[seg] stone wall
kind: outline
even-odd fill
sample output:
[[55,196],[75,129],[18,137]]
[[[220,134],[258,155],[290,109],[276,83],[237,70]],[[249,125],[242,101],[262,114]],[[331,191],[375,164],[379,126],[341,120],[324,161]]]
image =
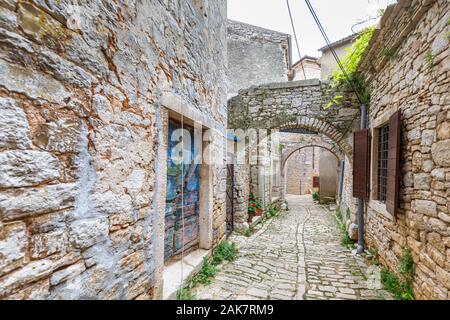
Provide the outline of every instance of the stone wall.
[[248,227],[247,221],[248,215],[248,201],[250,192],[249,188],[250,184],[250,166],[247,164],[240,164],[234,166],[235,177],[234,192],[234,229],[239,232],[245,231]]
[[[319,62],[317,61],[320,59],[307,57],[300,62],[300,61],[296,63],[293,67],[293,81],[305,80],[312,79],[321,79],[321,67]],[[302,71],[304,70],[305,72]],[[305,77],[306,74],[306,79]]]
[[290,157],[286,164],[286,193],[289,194],[298,195],[311,194],[313,185],[313,176],[319,176],[319,162],[320,156],[319,149],[313,147],[299,150]]
[[[325,48],[321,49],[322,53],[321,57],[319,59],[321,74],[321,80],[328,80],[333,73],[339,67],[333,54],[326,46]],[[334,44],[332,44],[334,50],[337,56],[340,60],[344,58],[348,53],[347,49],[351,48],[355,38],[348,38],[347,40],[343,39],[345,41],[338,41]]]
[[[168,109],[176,109],[176,101],[186,115],[197,115],[216,128],[226,128],[225,62],[226,58],[226,1],[132,1],[122,2],[100,1],[79,2],[75,7],[72,1],[26,1],[7,0],[0,3],[0,298],[21,299],[150,299],[160,296],[163,262],[163,234],[165,187],[165,120],[168,116]],[[225,229],[225,168],[219,164],[211,167],[212,188],[210,213],[213,217],[214,241],[222,239]],[[215,145],[213,151],[218,153],[225,148],[220,143]]]
[[353,197],[353,168],[352,164],[347,156],[345,156],[343,188],[341,197],[339,200],[339,208],[341,212],[343,217],[345,217],[345,221],[349,226],[349,223],[357,223],[357,205],[356,198]]
[[228,98],[236,96],[239,90],[248,88],[254,85],[258,85],[275,82],[287,81],[289,72],[291,67],[291,59],[290,36],[286,34],[235,21],[228,20],[228,36],[227,40],[228,52],[228,68],[227,72],[228,80]]
[[321,150],[320,155],[320,160],[319,165],[320,169],[319,173],[320,181],[320,186],[319,191],[320,201],[325,203],[334,202],[336,199],[338,180],[338,175],[339,167],[338,159],[335,155],[330,152],[326,150]]
[[[397,5],[390,7],[386,12],[369,46],[369,50],[361,64],[360,68],[368,80],[372,94],[369,119],[372,130],[385,123],[396,110],[401,110],[402,118],[401,168],[402,178],[400,193],[400,208],[396,219],[386,212],[385,205],[375,200],[376,195],[372,194],[366,218],[366,239],[370,247],[377,247],[382,263],[395,271],[404,247],[411,249],[416,266],[414,289],[418,299],[450,299],[450,160],[450,74],[449,39],[450,2],[438,0],[416,1],[400,0]],[[383,55],[384,48],[389,48],[393,55]],[[375,170],[372,170],[372,184],[376,181]]]
[[308,145],[312,145],[322,139],[319,135],[313,134],[304,134],[280,132],[279,134],[280,138],[279,138],[283,153],[286,157],[282,157],[284,161],[289,153],[289,158],[285,164],[285,173],[286,193],[298,195],[303,194],[311,194],[313,177],[319,175],[319,170],[320,148],[312,147],[305,147]]

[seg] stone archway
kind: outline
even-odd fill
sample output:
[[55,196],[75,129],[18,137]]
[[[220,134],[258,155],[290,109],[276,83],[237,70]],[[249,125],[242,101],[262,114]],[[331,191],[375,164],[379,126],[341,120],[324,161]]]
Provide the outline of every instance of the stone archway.
[[[228,127],[232,129],[258,129],[287,130],[301,128],[325,135],[339,146],[350,160],[352,156],[352,140],[351,132],[358,128],[359,109],[356,97],[353,92],[336,92],[328,83],[317,80],[305,80],[292,82],[278,83],[252,87],[240,91],[239,95],[229,100],[228,105]],[[336,95],[342,96],[340,105],[325,109],[324,106]]]
[[287,149],[282,151],[280,166],[280,187],[281,193],[280,198],[283,202],[286,198],[286,165],[290,158],[297,152],[302,149],[312,147],[316,147],[324,149],[328,151],[335,156],[338,161],[345,159],[345,155],[336,143],[334,143],[328,139],[325,139],[319,136],[318,139],[311,139],[312,141],[308,141],[297,143],[290,145]]
[[323,141],[317,142],[306,142],[297,143],[284,150],[281,157],[281,168],[283,169],[286,163],[293,154],[298,151],[304,148],[311,147],[317,147],[325,149],[329,151],[334,155],[335,155],[338,160],[344,160],[344,154],[337,145],[331,142]]
[[299,129],[303,129],[325,135],[327,138],[336,143],[323,143],[325,149],[330,148],[330,151],[335,152],[331,150],[341,149],[343,151],[339,151],[340,155],[343,153],[347,155],[351,158],[352,156],[352,145],[345,138],[345,134],[329,123],[319,119],[311,117],[299,117],[298,119],[289,122],[281,126],[280,129],[282,131],[286,130]]
[[[298,129],[302,129],[320,134],[328,138],[333,145],[322,145],[327,149],[339,152],[339,157],[347,163],[351,164],[353,155],[353,138],[352,134],[359,126],[359,105],[353,92],[336,92],[328,83],[317,80],[296,81],[255,86],[240,91],[238,95],[228,100],[228,128],[246,132],[250,130],[266,130],[291,132]],[[281,159],[273,159],[279,157],[272,149],[268,166],[258,155],[258,164],[247,164],[249,190],[258,190],[265,203],[273,201],[269,179],[269,188],[263,175],[273,163],[277,164]],[[344,171],[345,181],[351,185],[352,177],[352,166],[347,164]],[[328,108],[324,108],[332,98],[338,95],[342,96],[339,105]],[[281,172],[277,172],[277,179],[281,180]],[[268,146],[262,146],[261,149],[266,150]]]

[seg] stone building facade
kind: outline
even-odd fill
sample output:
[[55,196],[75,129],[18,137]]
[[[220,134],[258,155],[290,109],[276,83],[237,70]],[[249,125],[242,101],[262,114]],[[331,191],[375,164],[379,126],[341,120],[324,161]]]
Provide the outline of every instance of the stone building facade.
[[321,66],[318,58],[313,57],[309,56],[305,56],[297,62],[292,66],[293,72],[293,81],[313,79],[321,79]]
[[311,194],[313,191],[313,178],[319,176],[320,149],[315,147],[300,149],[290,157],[285,166],[286,174],[285,172],[286,180],[286,194],[299,195]]
[[321,203],[335,203],[338,198],[338,186],[340,170],[339,162],[339,158],[334,154],[324,149],[320,149],[319,160],[319,198]]
[[291,40],[290,35],[232,20],[228,20],[228,34],[227,38],[228,60],[227,79],[228,77],[228,97],[230,98],[237,95],[239,90],[248,88],[254,85],[259,85],[276,82],[288,81],[291,71]]
[[[104,1],[26,1],[6,0],[0,4],[0,299],[153,299],[162,296],[164,264],[164,217],[166,181],[167,125],[168,118],[200,123],[204,132],[204,140],[211,153],[221,158],[225,148],[223,136],[227,122],[226,101],[226,1],[156,1],[131,1],[127,3]],[[201,165],[200,213],[201,217],[199,247],[208,250],[225,235],[225,167],[220,161],[213,165]]]
[[[228,92],[227,98],[231,99],[237,95],[240,90],[244,90],[250,87],[275,82],[287,82],[291,75],[291,42],[290,35],[240,22],[228,20],[227,29],[227,54],[228,66],[227,70]],[[244,231],[248,226],[247,222],[248,199],[251,192],[267,204],[271,202],[273,196],[279,193],[279,190],[271,191],[278,185],[276,172],[279,172],[279,165],[270,155],[267,159],[268,163],[264,165],[258,165],[258,160],[251,166],[248,160],[251,155],[252,151],[246,151],[244,163],[237,163],[229,168],[233,170],[234,184],[233,192],[227,190],[228,195],[233,195],[233,223],[229,222],[237,231]],[[228,153],[236,147],[234,141],[228,141]],[[229,129],[243,129],[243,127],[237,127],[229,123]],[[228,158],[228,163],[232,163],[237,160],[232,156]],[[241,139],[246,139],[242,135]]]
[[[370,247],[377,248],[382,263],[392,269],[396,269],[404,248],[410,248],[416,265],[414,287],[418,299],[450,299],[450,105],[450,57],[449,53],[450,13],[450,2],[437,0],[423,1],[400,0],[397,4],[388,8],[369,45],[369,49],[359,68],[367,79],[372,95],[369,111],[369,123],[372,134],[372,150],[371,193],[366,216],[366,239]],[[395,217],[388,213],[385,204],[377,198],[378,164],[379,134],[391,115],[399,109],[402,117],[401,138],[401,158],[400,165],[402,176],[399,194],[400,202],[398,212]],[[383,54],[384,48],[389,48],[390,55]]]
[[[321,80],[328,80],[333,73],[338,67],[336,60],[328,46],[326,46],[319,49],[321,53],[321,58],[320,56],[319,61],[321,68]],[[338,58],[341,59],[345,57],[348,53],[347,49],[351,47],[357,37],[356,35],[351,35],[339,40],[332,43],[331,46],[334,50]]]

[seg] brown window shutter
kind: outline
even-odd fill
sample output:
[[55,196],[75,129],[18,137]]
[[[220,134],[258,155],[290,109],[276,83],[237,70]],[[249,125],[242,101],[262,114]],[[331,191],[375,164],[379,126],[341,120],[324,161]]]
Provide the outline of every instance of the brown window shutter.
[[388,212],[395,216],[396,215],[399,201],[400,173],[400,166],[401,122],[401,114],[399,110],[396,113],[392,115],[389,121],[388,157],[387,182],[387,188],[386,207]]
[[370,133],[369,129],[364,129],[354,133],[354,157],[353,180],[353,196],[357,198],[368,199],[369,195],[369,175],[370,153]]

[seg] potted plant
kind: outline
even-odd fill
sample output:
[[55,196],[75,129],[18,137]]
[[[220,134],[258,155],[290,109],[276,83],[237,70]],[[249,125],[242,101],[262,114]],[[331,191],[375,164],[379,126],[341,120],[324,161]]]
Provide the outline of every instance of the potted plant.
[[263,212],[261,201],[259,201],[252,193],[249,197],[248,206],[248,221],[250,224],[254,216],[261,216]]

